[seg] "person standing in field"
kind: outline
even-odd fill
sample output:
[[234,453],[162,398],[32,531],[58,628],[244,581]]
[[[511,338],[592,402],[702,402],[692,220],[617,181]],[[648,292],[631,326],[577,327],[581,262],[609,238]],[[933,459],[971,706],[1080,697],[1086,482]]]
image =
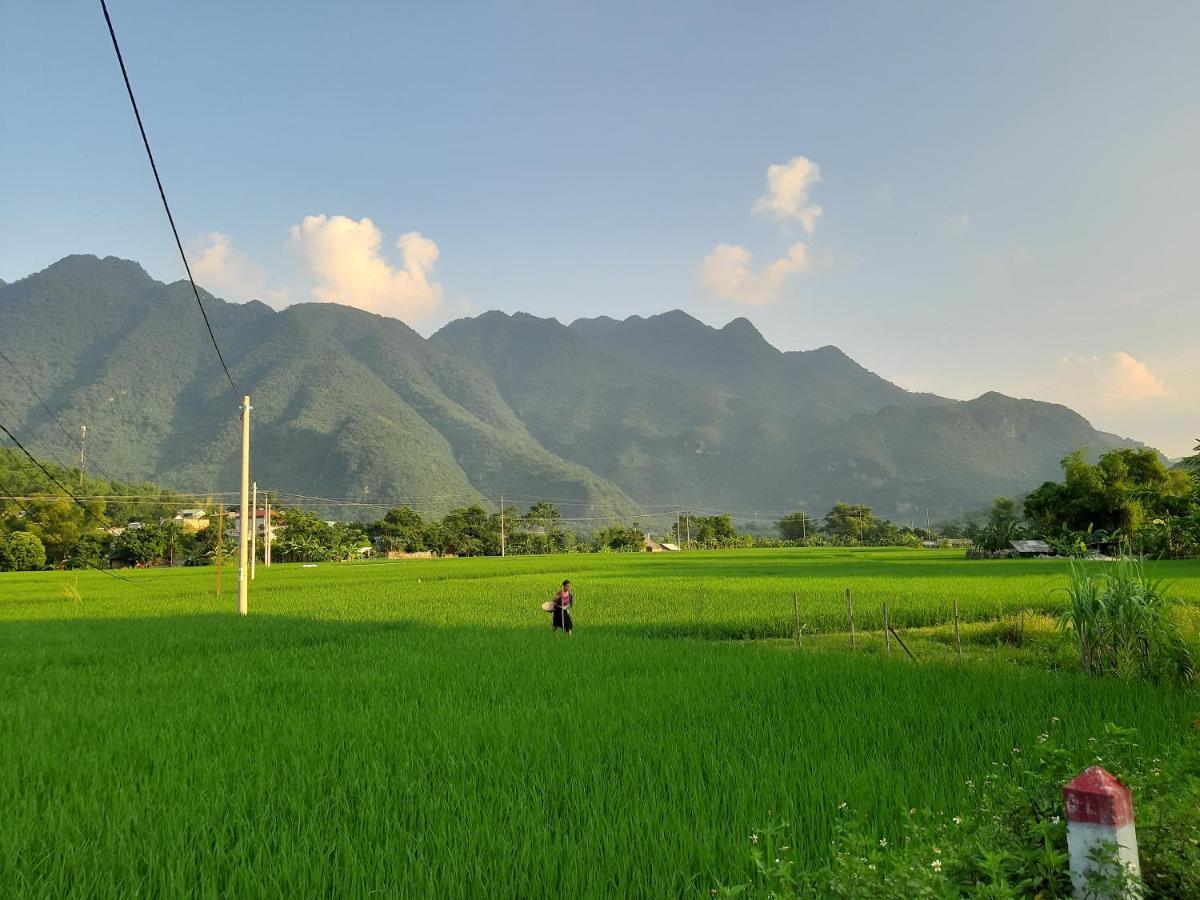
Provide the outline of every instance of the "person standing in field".
[[555,594],[553,602],[552,631],[562,628],[565,634],[571,636],[573,624],[570,612],[574,599],[570,581],[564,580],[560,591]]

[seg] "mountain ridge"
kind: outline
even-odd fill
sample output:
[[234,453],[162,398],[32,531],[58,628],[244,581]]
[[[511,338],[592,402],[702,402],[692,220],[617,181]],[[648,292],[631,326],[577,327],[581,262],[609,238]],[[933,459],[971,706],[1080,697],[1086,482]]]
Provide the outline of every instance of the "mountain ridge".
[[[330,303],[300,303],[277,311],[258,301],[234,305],[203,291],[206,309],[235,381],[253,395],[255,477],[263,487],[347,501],[338,511],[377,513],[376,507],[402,500],[433,514],[470,501],[494,505],[500,496],[553,499],[581,525],[676,506],[821,512],[836,500],[871,503],[884,515],[978,507],[996,493],[1018,494],[1057,474],[1057,460],[1078,447],[1091,452],[1135,443],[1097,430],[1065,406],[987,392],[968,402],[906,391],[858,364],[836,346],[781,352],[742,316],[714,329],[679,309],[652,316],[580,318],[570,322],[496,310],[448,323],[427,339],[397,320]],[[0,343],[64,422],[89,424],[88,456],[117,477],[156,481],[183,490],[231,488],[236,474],[238,435],[235,406],[185,280],[163,285],[132,260],[76,254],[0,288]],[[22,384],[4,380],[5,417],[52,457],[77,453]]]

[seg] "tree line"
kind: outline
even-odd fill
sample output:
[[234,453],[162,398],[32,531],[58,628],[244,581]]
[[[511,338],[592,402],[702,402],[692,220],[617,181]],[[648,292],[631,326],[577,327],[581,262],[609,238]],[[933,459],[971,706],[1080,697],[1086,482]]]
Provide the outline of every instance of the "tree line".
[[[522,511],[510,507],[503,516],[476,503],[454,509],[440,518],[425,517],[409,507],[393,508],[377,521],[358,523],[327,521],[302,508],[281,508],[273,518],[273,560],[282,561],[347,560],[369,554],[428,554],[442,556],[481,556],[589,552],[641,552],[647,539],[692,548],[811,546],[920,546],[923,542],[968,539],[983,552],[1005,553],[1011,540],[1040,537],[1062,554],[1076,555],[1121,545],[1155,557],[1200,556],[1200,455],[1170,468],[1153,449],[1110,450],[1092,464],[1078,451],[1062,460],[1063,480],[1046,482],[1021,500],[1001,496],[981,515],[927,529],[901,525],[875,515],[870,506],[838,502],[820,519],[798,510],[775,522],[776,536],[736,528],[731,515],[700,515],[681,511],[679,533],[673,524],[650,529],[638,521],[616,522],[587,533],[570,525],[553,503],[539,502]],[[149,484],[130,485],[89,478],[80,483],[79,496],[104,498],[77,503],[61,493],[49,478],[10,451],[0,453],[0,566],[0,570],[157,565],[205,565],[237,557],[233,522],[221,522],[211,507],[208,527],[195,531],[173,516],[189,499]],[[52,475],[65,483],[79,483],[79,472],[47,465]],[[108,523],[122,523],[125,528],[104,528]]]
[[984,553],[1005,553],[1014,539],[1042,539],[1060,554],[1075,556],[1126,550],[1157,558],[1182,558],[1200,555],[1200,454],[1169,468],[1156,451],[1146,448],[1122,448],[1103,453],[1095,463],[1089,463],[1080,450],[1062,459],[1063,479],[1045,482],[1021,500],[999,496],[982,516],[943,526],[943,533],[950,531],[970,539]]

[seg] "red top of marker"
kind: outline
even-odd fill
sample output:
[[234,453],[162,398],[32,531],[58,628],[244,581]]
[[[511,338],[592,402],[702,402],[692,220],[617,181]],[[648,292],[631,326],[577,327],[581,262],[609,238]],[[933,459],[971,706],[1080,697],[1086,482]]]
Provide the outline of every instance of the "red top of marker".
[[1119,826],[1134,822],[1134,816],[1131,792],[1123,783],[1100,766],[1091,766],[1062,788],[1066,814],[1069,821],[1075,822]]

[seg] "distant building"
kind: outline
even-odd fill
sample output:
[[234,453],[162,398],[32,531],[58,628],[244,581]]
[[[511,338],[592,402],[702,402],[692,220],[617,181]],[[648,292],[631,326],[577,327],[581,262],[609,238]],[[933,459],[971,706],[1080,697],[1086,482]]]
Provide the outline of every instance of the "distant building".
[[184,529],[194,533],[208,528],[210,523],[208,511],[202,509],[197,508],[193,509],[185,509],[178,511],[174,517],[174,521],[178,522]]
[[1008,543],[1019,557],[1025,557],[1048,556],[1054,555],[1054,550],[1049,544],[1042,540],[1013,540]]
[[648,533],[644,533],[643,551],[652,553],[665,552],[677,552],[679,547],[673,543],[663,542],[658,542],[652,539]]
[[[240,512],[234,511],[225,513],[229,524],[225,526],[226,532],[234,541],[238,540],[240,533]],[[253,511],[255,529],[259,537],[264,539],[267,529],[267,520],[265,507]],[[272,541],[284,529],[278,520],[279,514],[278,510],[272,509],[270,517],[271,523],[271,533]]]

